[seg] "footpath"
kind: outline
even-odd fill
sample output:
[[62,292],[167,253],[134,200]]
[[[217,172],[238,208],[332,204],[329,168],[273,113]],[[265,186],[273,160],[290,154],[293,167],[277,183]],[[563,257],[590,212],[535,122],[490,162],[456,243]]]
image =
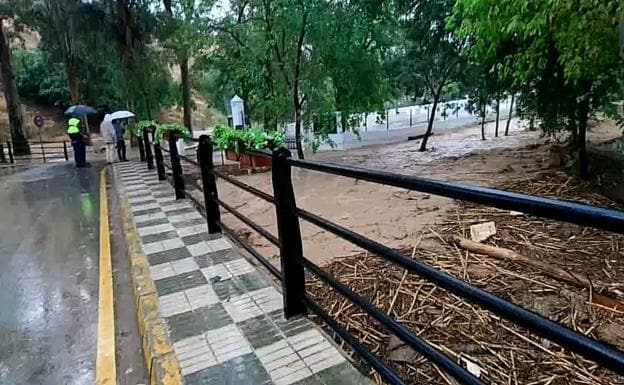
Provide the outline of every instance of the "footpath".
[[[130,225],[126,227],[126,239],[135,238],[140,247],[140,258],[145,259],[148,282],[135,278],[136,293],[145,292],[145,287],[152,287],[157,300],[153,307],[156,314],[148,317],[142,309],[141,300],[137,301],[140,328],[143,336],[146,359],[152,362],[151,377],[163,378],[162,383],[209,384],[249,384],[304,385],[371,384],[369,380],[357,371],[338,347],[314,324],[306,318],[296,318],[286,321],[283,315],[283,300],[279,289],[264,271],[257,269],[225,238],[208,234],[205,220],[187,200],[175,200],[173,188],[166,182],[159,182],[155,171],[148,171],[143,163],[129,162],[115,165],[116,184]],[[144,324],[148,318],[150,324],[164,322],[166,332],[159,336],[149,336],[150,328]],[[167,357],[166,363],[160,363],[160,356]]]

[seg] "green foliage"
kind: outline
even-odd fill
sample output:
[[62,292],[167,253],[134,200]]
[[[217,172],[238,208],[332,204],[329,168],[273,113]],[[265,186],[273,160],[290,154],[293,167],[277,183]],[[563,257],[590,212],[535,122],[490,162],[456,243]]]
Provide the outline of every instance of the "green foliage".
[[242,130],[238,130],[230,128],[224,125],[216,125],[213,130],[212,135],[213,140],[219,149],[224,150],[230,149],[236,151],[237,153],[241,152],[239,146],[242,140]]
[[156,31],[162,30],[160,23],[153,13],[153,5],[149,1],[115,2],[108,0],[97,0],[86,2],[75,0],[21,0],[8,3],[18,25],[25,25],[38,32],[41,37],[38,50],[23,52],[17,60],[22,72],[20,89],[28,97],[34,97],[39,101],[64,107],[71,103],[68,90],[73,89],[80,102],[105,110],[131,109],[139,115],[154,118],[161,108],[174,105],[178,102],[180,94],[171,77],[167,61],[159,46],[152,44]]
[[158,125],[155,121],[151,120],[141,120],[136,123],[136,130],[137,136],[142,137],[143,133],[144,130],[149,128],[152,127],[156,128],[159,126]]
[[[302,2],[297,0],[253,1],[234,0],[223,19],[211,23],[209,28],[215,31],[214,47],[195,63],[196,81],[224,113],[229,113],[229,99],[236,93],[245,100],[247,116],[256,124],[273,130],[295,117],[296,127],[309,127],[317,115],[328,114],[338,110],[342,111],[346,123],[352,114],[382,108],[391,91],[382,68],[383,58],[392,44],[394,25],[389,11],[379,8],[373,13],[363,4],[332,2],[317,0]],[[321,127],[316,127],[317,132],[322,132]]]
[[42,50],[32,50],[16,49],[13,54],[16,83],[21,96],[39,103],[65,108],[70,103],[69,96],[66,86],[66,80],[61,66],[54,63],[49,63],[47,56]]
[[524,92],[521,101],[522,108],[527,116],[532,115],[540,120],[544,129],[553,131],[577,126],[579,102],[590,97],[594,107],[600,106],[603,99],[613,88],[621,60],[618,56],[617,13],[618,0],[597,1],[589,0],[561,0],[534,2],[522,0],[458,0],[451,25],[461,37],[471,42],[470,52],[474,60],[487,63],[500,72],[502,78],[506,78]]
[[164,138],[170,134],[175,134],[183,138],[190,138],[191,136],[190,132],[187,127],[181,124],[177,123],[170,123],[168,124],[162,124],[157,126],[155,132],[154,137],[157,142],[161,142]]
[[282,147],[285,142],[285,136],[283,132],[277,131],[273,131],[265,132],[262,128],[252,127],[251,128],[243,130],[243,137],[242,135],[243,142],[246,148],[259,149],[270,149]]
[[262,128],[254,127],[246,129],[236,129],[221,125],[216,125],[213,130],[213,139],[218,148],[222,150],[234,150],[237,154],[247,148],[252,149],[272,149],[282,147],[285,142],[285,136],[283,132],[277,131],[264,131]]

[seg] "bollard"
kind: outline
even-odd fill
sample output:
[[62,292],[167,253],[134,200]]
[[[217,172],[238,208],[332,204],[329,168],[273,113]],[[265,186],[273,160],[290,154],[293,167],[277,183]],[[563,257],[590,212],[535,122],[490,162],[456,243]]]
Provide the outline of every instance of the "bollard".
[[303,252],[299,219],[296,213],[296,204],[291,175],[291,167],[289,163],[290,151],[284,148],[273,150],[272,163],[272,177],[276,212],[279,241],[281,271],[283,276],[282,285],[285,317],[288,319],[294,316],[307,314],[307,309],[303,300],[305,292],[305,275],[300,260],[303,256]]
[[63,141],[63,145],[64,157],[67,162],[69,159],[68,155],[67,142]]
[[159,144],[155,142],[154,145],[154,151],[156,163],[157,172],[159,181],[163,181],[166,180],[166,175],[165,171],[162,151]]
[[389,110],[386,110],[386,129],[388,132],[389,128]]
[[171,165],[173,176],[175,193],[176,199],[185,199],[184,186],[184,181],[182,175],[182,169],[178,152],[177,147],[177,143],[178,137],[174,133],[170,133],[168,143],[169,141],[169,149],[170,153]]
[[146,161],[145,148],[144,142],[142,137],[137,137],[138,149],[139,147],[140,162],[142,162]]
[[4,144],[0,142],[0,163],[6,163],[6,157],[4,151]]
[[15,162],[13,154],[12,144],[11,141],[7,141],[7,145],[9,158],[9,162],[12,164],[16,163]]
[[200,166],[202,181],[202,185],[204,196],[204,202],[209,234],[221,233],[222,231],[218,224],[220,221],[220,212],[218,202],[217,204],[218,195],[215,175],[212,172],[214,168],[213,159],[213,145],[211,139],[208,135],[201,135],[199,139],[199,145],[197,149],[197,156]]
[[148,170],[150,170],[154,169],[154,160],[150,144],[149,133],[150,129],[144,129],[143,132],[143,141],[145,149],[145,155],[148,168]]
[[45,150],[43,142],[40,142],[40,146],[43,160],[43,163],[46,163]]
[[409,111],[410,113],[410,122],[409,124],[411,128],[412,125],[412,111],[411,107]]

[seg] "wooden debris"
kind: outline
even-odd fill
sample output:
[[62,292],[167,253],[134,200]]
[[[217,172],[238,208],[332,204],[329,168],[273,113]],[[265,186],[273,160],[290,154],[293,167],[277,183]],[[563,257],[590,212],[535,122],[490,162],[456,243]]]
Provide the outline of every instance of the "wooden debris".
[[[624,291],[624,261],[623,236],[525,215],[519,216],[510,215],[509,211],[462,203],[458,210],[449,213],[445,222],[427,229],[429,240],[426,248],[407,244],[400,251],[449,274],[456,276],[496,295],[534,311],[592,338],[607,338],[620,349],[624,349],[624,339],[617,337],[621,329],[614,325],[624,325],[624,312],[614,309],[613,304],[598,303],[601,298],[614,299],[599,294],[599,290],[616,294]],[[619,376],[558,346],[449,293],[384,259],[368,253],[362,253],[335,260],[324,268],[330,275],[360,294],[442,352],[463,365],[468,360],[479,367],[481,380],[487,384],[615,385],[622,382]],[[308,294],[390,367],[399,372],[408,384],[454,384],[454,380],[416,353],[362,310],[310,276],[307,280]],[[471,225],[488,221],[497,222],[497,232],[481,245],[506,249],[532,260],[564,269],[566,277],[574,277],[573,282],[591,283],[591,289],[565,285],[536,266],[502,258],[495,258],[467,250],[445,241],[452,236],[466,237]],[[588,190],[586,185],[564,174],[550,173],[505,184],[503,189],[554,198],[579,201],[614,208],[613,202]],[[371,378],[381,384],[381,378],[371,372]],[[435,247],[430,244],[438,238],[441,243]]]

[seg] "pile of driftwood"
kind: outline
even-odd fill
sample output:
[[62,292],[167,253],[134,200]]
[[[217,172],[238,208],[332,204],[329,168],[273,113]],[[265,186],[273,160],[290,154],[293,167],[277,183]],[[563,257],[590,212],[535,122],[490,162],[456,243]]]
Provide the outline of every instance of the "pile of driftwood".
[[[402,249],[403,253],[426,263],[589,336],[624,348],[624,242],[624,237],[610,233],[522,215],[518,213],[462,203],[455,212],[450,213],[445,223],[423,231],[421,238]],[[478,308],[381,258],[366,253],[337,260],[325,267],[327,271],[479,377],[487,384],[622,384],[624,379],[592,363],[485,310]],[[362,310],[321,283],[311,278],[308,282],[310,292],[319,303],[391,367],[401,373],[408,383],[454,384],[453,380],[408,347],[377,323]],[[545,174],[531,180],[522,180],[504,185],[504,189],[613,207],[611,202],[591,192],[584,184],[560,174]],[[470,226],[494,221],[497,232],[482,243],[470,240]],[[371,370],[371,375],[379,384],[382,380]]]

